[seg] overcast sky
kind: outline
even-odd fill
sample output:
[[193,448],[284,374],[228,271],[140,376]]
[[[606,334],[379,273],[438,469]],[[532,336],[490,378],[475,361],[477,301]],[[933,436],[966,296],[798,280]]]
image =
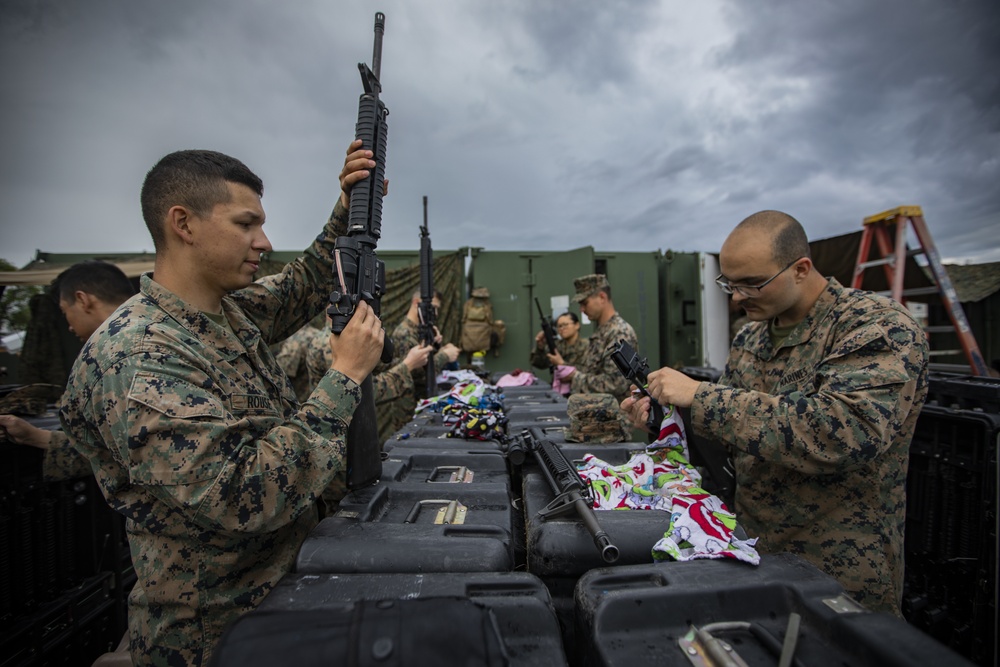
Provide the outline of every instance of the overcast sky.
[[22,267],[36,252],[152,251],[137,200],[143,175],[163,154],[182,148],[209,148],[238,156],[264,179],[268,234],[276,250],[301,250],[316,236],[336,198],[344,151],[353,134],[361,85],[356,63],[371,61],[374,11],[387,14],[382,66],[383,99],[390,111],[387,171],[390,182],[379,248],[416,249],[424,194],[429,197],[430,228],[436,249],[479,246],[495,250],[563,250],[589,245],[604,251],[716,251],[738,220],[760,209],[781,209],[797,217],[814,240],[859,230],[862,217],[903,204],[920,205],[944,258],[980,261],[1000,261],[1000,4],[994,0],[701,0],[694,2],[659,0],[385,0],[381,2],[234,0],[0,0],[0,203],[0,256]]

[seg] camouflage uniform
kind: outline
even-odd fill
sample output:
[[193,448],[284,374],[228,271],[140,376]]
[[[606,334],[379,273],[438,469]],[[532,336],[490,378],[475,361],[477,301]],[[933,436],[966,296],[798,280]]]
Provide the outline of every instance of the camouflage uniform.
[[49,447],[45,452],[43,459],[43,477],[45,481],[60,481],[90,476],[92,472],[89,461],[80,454],[71,444],[66,434],[61,431],[52,431]]
[[316,498],[345,467],[345,432],[360,398],[360,386],[339,372],[327,372],[302,406],[267,345],[306,325],[326,304],[334,275],[332,254],[336,236],[346,230],[346,213],[338,202],[330,221],[305,254],[282,270],[222,299],[225,326],[217,323],[143,274],[140,293],[123,304],[86,344],[72,372],[61,410],[62,425],[77,447],[89,459],[110,506],[125,515],[137,582],[129,598],[130,651],[135,664],[207,664],[213,647],[227,623],[255,607],[291,566],[304,538],[317,522]]
[[569,397],[567,403],[567,413],[571,425],[565,429],[565,439],[569,442],[613,443],[629,441],[631,434],[631,424],[619,407],[619,401],[609,394],[576,394]]
[[623,339],[634,348],[638,349],[637,337],[633,328],[616,312],[609,320],[602,325],[598,326],[589,340],[586,354],[583,360],[577,367],[571,379],[572,393],[605,393],[613,395],[620,401],[627,397],[630,383],[622,374],[611,358],[609,347]]
[[737,515],[763,552],[795,552],[836,578],[859,601],[872,609],[898,613],[902,594],[905,491],[909,444],[927,391],[927,344],[925,335],[903,306],[883,296],[847,289],[832,279],[805,319],[773,350],[767,322],[755,322],[745,326],[734,340],[721,384],[701,383],[690,412],[694,432],[722,441],[732,450],[737,484],[735,507]]
[[[388,438],[412,418],[416,402],[414,395],[414,381],[410,371],[398,355],[400,348],[395,347],[399,361],[393,365],[380,362],[373,372],[373,384],[375,400],[377,427],[379,442],[384,444]],[[314,338],[310,343],[306,356],[309,378],[319,378],[330,368],[333,359],[327,335]],[[399,423],[404,413],[406,417]]]
[[307,325],[287,338],[281,345],[276,360],[291,381],[296,395],[300,402],[305,402],[311,393],[313,388],[325,371],[316,376],[314,380],[310,378],[306,362],[307,351],[314,340],[319,340],[322,345],[329,346],[329,332]]
[[[575,342],[569,345],[563,338],[556,341],[556,349],[562,357],[566,364],[575,366],[583,361],[589,347],[589,339],[578,336]],[[536,368],[548,369],[550,365],[547,355],[547,346],[540,348],[536,346],[532,352],[531,361],[532,366]]]

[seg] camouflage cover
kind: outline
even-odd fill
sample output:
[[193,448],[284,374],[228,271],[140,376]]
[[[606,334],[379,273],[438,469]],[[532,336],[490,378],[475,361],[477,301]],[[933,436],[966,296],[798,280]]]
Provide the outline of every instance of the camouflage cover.
[[731,448],[737,484],[735,506],[737,517],[764,553],[789,552],[799,554],[838,580],[860,602],[871,609],[898,614],[902,594],[905,491],[909,443],[927,392],[927,341],[923,332],[903,306],[884,297],[843,287],[833,278],[804,320],[773,350],[767,322],[751,322],[735,338],[720,384],[701,383],[690,412],[694,432],[719,440]]
[[604,274],[590,274],[574,279],[574,283],[575,293],[572,300],[579,303],[592,296],[602,289],[610,287],[607,279]]
[[23,417],[35,417],[43,415],[47,412],[49,404],[58,400],[62,393],[62,385],[43,383],[36,383],[19,387],[0,398],[0,414],[8,414]]
[[631,426],[619,407],[619,402],[610,394],[575,394],[568,397],[567,410],[571,425],[566,428],[566,441],[573,442],[613,443],[630,441]]

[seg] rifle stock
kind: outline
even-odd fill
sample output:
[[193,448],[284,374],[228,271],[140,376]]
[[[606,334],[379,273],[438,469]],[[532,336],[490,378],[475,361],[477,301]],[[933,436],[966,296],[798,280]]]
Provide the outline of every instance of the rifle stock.
[[[376,165],[368,178],[357,182],[351,187],[347,235],[338,237],[334,250],[337,286],[329,297],[330,305],[327,310],[334,335],[341,333],[361,300],[368,302],[376,315],[380,315],[380,302],[385,286],[385,268],[375,251],[381,232],[383,188],[387,142],[387,109],[379,98],[381,87],[379,80],[385,15],[379,12],[375,14],[373,59],[371,70],[363,63],[358,64],[364,90],[359,102],[356,138],[362,141],[361,149],[372,150]],[[361,384],[361,401],[348,428],[347,439],[347,486],[352,489],[369,485],[377,481],[381,475],[380,443],[378,439],[373,381],[370,374]],[[382,361],[388,363],[393,357],[392,344],[387,335],[382,352]]]

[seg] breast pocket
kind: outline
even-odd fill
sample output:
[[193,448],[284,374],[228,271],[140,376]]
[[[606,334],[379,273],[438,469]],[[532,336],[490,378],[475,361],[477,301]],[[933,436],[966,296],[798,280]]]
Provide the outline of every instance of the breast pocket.
[[240,436],[227,428],[228,413],[218,397],[202,388],[180,379],[143,372],[135,375],[128,394],[128,419],[130,474],[133,482],[160,485],[179,485],[215,479],[225,462],[221,439]]

